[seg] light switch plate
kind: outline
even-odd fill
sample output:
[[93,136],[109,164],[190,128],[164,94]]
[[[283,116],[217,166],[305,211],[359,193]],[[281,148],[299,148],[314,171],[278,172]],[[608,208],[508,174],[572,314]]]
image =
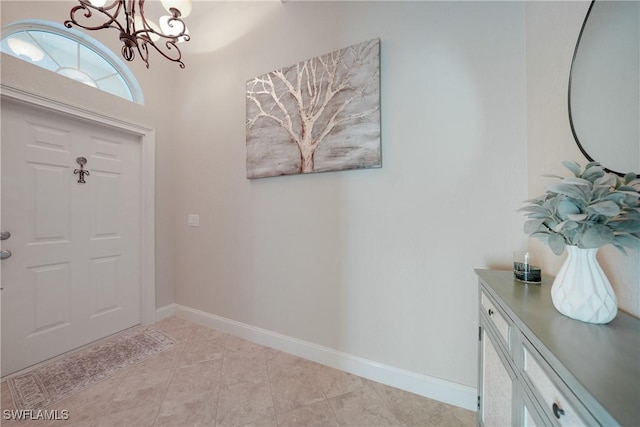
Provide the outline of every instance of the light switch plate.
[[195,214],[189,214],[187,220],[187,225],[190,227],[199,227],[199,215]]

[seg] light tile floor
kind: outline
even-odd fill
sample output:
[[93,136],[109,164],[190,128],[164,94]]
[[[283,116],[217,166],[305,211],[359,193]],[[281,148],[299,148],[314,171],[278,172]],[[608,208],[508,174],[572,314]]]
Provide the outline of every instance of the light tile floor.
[[[353,426],[364,427],[387,426],[475,426],[475,413],[374,382],[235,337],[173,316],[152,326],[179,341],[173,348],[128,369],[47,409],[69,410],[69,421],[0,421],[6,427],[22,426],[105,427],[136,426],[254,426],[258,427],[279,426]],[[2,410],[11,409],[13,404],[5,382],[2,382]]]

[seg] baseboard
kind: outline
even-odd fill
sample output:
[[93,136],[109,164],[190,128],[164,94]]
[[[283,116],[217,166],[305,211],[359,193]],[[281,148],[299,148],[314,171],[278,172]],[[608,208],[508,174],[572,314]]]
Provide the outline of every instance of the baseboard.
[[176,313],[176,305],[174,304],[170,304],[159,308],[156,308],[156,316],[155,321],[159,321],[170,317],[175,315]]
[[172,304],[156,310],[158,320],[174,315],[248,340],[263,345],[332,367],[337,369],[416,394],[463,408],[475,411],[477,403],[477,392],[475,388],[376,362],[326,347],[225,318],[205,312],[176,304]]

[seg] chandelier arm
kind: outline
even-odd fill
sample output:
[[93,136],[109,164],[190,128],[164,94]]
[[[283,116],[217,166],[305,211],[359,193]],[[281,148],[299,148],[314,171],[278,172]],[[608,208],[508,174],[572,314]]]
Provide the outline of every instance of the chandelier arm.
[[[64,24],[67,28],[72,28],[72,24],[87,30],[98,30],[108,28],[113,28],[122,32],[125,31],[124,27],[116,20],[120,12],[122,0],[117,0],[112,4],[106,7],[96,7],[91,4],[89,0],[78,0],[80,4],[72,8],[70,12],[70,19],[65,21]],[[100,12],[109,18],[103,24],[96,26],[91,26],[86,24],[82,24],[75,16],[83,11],[84,11],[83,15],[86,20],[93,16],[92,10]],[[109,11],[115,7],[113,14]]]
[[175,8],[172,8],[173,13],[174,13],[172,17],[170,17],[167,21],[167,25],[171,28],[173,28],[175,23],[177,23],[181,26],[182,30],[180,31],[180,35],[184,35],[186,31],[186,25],[180,17],[179,18],[180,14]]
[[189,41],[190,37],[187,31],[186,24],[180,19],[172,19],[167,22],[176,21],[181,23],[183,30],[179,34],[173,35],[168,35],[151,27],[147,22],[145,16],[141,15],[142,18],[143,28],[135,31],[132,35],[138,38],[142,35],[154,34],[161,38],[170,39],[182,39],[185,41]]
[[[166,51],[159,48],[154,42],[144,43],[145,49],[149,49],[145,45],[150,45],[160,54],[167,59],[173,62],[177,62],[180,68],[185,68],[185,64],[181,61],[182,54],[177,44],[177,39],[171,37],[163,44],[167,47],[167,51],[171,51],[175,50],[175,54],[173,55],[168,54]],[[165,38],[168,36],[164,36]]]
[[142,41],[142,42],[137,44],[136,46],[139,54],[141,58],[145,63],[147,69],[149,68],[149,64],[148,60],[149,56],[149,51],[147,47],[147,42],[143,40]]

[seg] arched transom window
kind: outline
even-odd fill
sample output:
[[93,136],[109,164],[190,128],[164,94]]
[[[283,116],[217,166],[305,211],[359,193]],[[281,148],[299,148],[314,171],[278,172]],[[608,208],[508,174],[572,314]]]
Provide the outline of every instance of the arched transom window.
[[0,51],[72,79],[134,102],[143,104],[143,98],[141,89],[134,76],[125,64],[120,59],[101,43],[89,36],[73,29],[69,29],[60,24],[47,21],[16,21],[3,29]]

